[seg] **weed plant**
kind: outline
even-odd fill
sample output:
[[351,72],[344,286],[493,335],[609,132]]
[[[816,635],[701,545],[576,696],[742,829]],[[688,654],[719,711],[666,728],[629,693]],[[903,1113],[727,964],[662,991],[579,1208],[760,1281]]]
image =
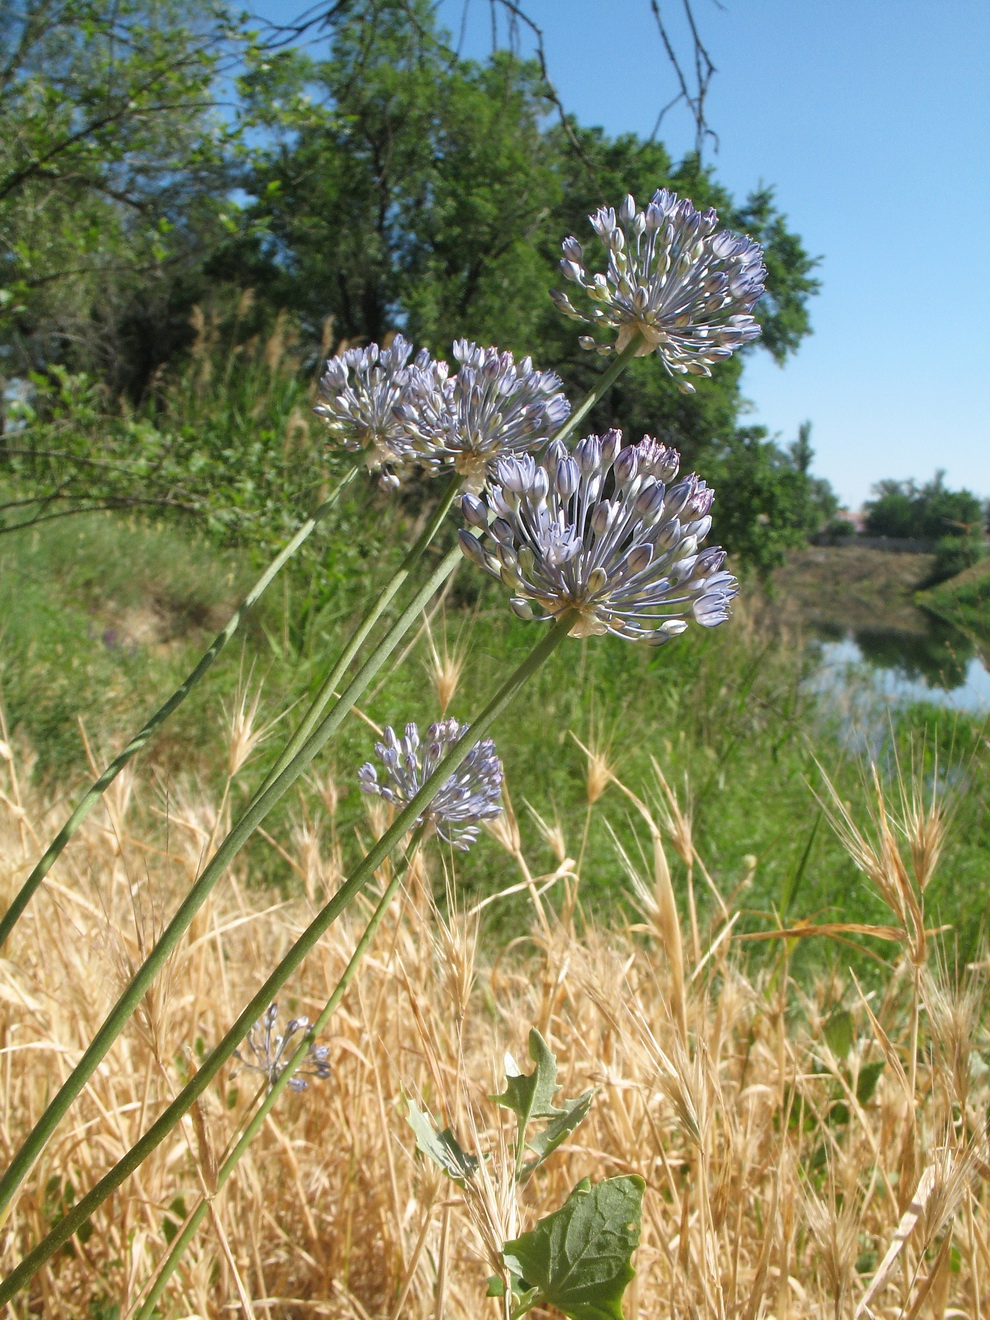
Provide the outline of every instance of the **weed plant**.
[[[980,1306],[984,1218],[973,1185],[988,1163],[985,1102],[971,1058],[976,1007],[940,1079],[919,1057],[923,1015],[975,999],[931,973],[928,890],[942,856],[950,813],[972,785],[972,763],[950,783],[924,743],[904,770],[891,737],[897,795],[890,806],[890,766],[871,769],[869,831],[812,759],[799,663],[775,663],[754,619],[741,651],[701,651],[679,671],[656,664],[658,649],[691,627],[723,624],[739,588],[720,547],[705,547],[714,492],[660,440],[572,434],[634,357],[654,353],[684,392],[760,332],[752,311],[767,278],[758,245],[662,189],[642,212],[631,198],[590,218],[607,256],[607,273],[589,274],[582,245],[567,237],[561,269],[582,296],[553,295],[560,310],[616,342],[580,341],[613,360],[573,412],[556,376],[497,349],[455,342],[456,370],[402,340],[344,351],[328,361],[316,408],[339,447],[336,485],[321,489],[294,373],[282,374],[284,323],[239,373],[241,392],[264,376],[274,411],[288,420],[282,438],[255,427],[227,371],[228,409],[196,411],[211,387],[211,325],[200,317],[180,421],[164,434],[124,414],[101,460],[31,445],[94,396],[86,381],[55,375],[67,415],[25,419],[11,470],[16,483],[50,472],[51,490],[6,503],[7,531],[37,530],[86,496],[77,472],[96,463],[109,481],[103,509],[149,505],[200,513],[232,534],[285,536],[305,505],[317,506],[252,585],[204,655],[85,792],[38,860],[8,729],[1,747],[20,852],[0,930],[11,961],[11,1000],[35,1015],[33,1038],[11,1048],[25,1059],[59,1050],[57,1087],[8,1071],[8,1166],[0,1178],[0,1221],[19,1260],[0,1283],[0,1303],[31,1308],[96,1241],[131,1261],[108,1295],[84,1299],[153,1320],[209,1217],[242,1309],[307,1306],[302,1282],[271,1295],[264,1266],[250,1285],[219,1214],[220,1195],[289,1091],[336,1080],[323,1029],[334,1029],[349,994],[376,991],[361,965],[383,930],[453,965],[457,1047],[451,1068],[431,1042],[423,995],[407,995],[417,1033],[403,1029],[387,1057],[418,1052],[430,1065],[404,1109],[416,1146],[459,1189],[452,1202],[432,1186],[410,1256],[402,1231],[381,1244],[400,1270],[374,1259],[381,1313],[403,1314],[422,1260],[437,1271],[425,1294],[444,1313],[457,1197],[501,1320],[553,1307],[575,1320],[621,1316],[625,1292],[637,1313],[642,1298],[630,1257],[641,1247],[646,1190],[661,1190],[675,1213],[664,1285],[688,1314],[761,1313],[776,1251],[779,1308],[800,1246],[777,1230],[803,1178],[809,1226],[836,1221],[858,1202],[857,1241],[879,1189],[831,1177],[855,1108],[896,1214],[873,1232],[890,1246],[861,1290],[848,1244],[828,1255],[821,1298],[865,1312],[901,1270],[901,1310],[939,1288],[947,1306],[956,1221],[965,1218],[968,1268],[961,1292]],[[200,682],[271,581],[331,511],[353,593],[312,586],[293,608],[285,592],[281,625],[240,634],[242,674],[225,710],[231,737],[217,782],[193,788],[197,757],[180,758],[160,802],[161,841],[142,841],[145,884],[135,881],[128,809],[140,794],[131,762]],[[543,998],[529,1006],[531,1074],[506,1057],[504,1089],[488,1099],[516,1117],[514,1134],[478,1114],[466,1031],[472,1003],[471,921],[512,891],[527,895],[543,952]],[[601,1015],[582,1024],[603,1082],[612,1085],[616,1040],[635,1042],[620,1085],[647,1096],[641,1116],[625,1105],[625,1155],[594,1134],[598,1161],[643,1161],[642,1133],[656,1146],[644,1169],[579,1180],[535,1212],[528,1188],[548,1189],[555,1158],[576,1151],[595,1093],[561,1088],[555,1012],[573,962],[575,1011]],[[820,781],[812,820],[769,903],[743,911],[761,861],[752,850],[709,867],[699,846],[734,782],[736,810],[760,817],[778,760]],[[794,951],[821,937],[854,947],[888,973],[879,1013],[854,975],[867,1033],[848,1002],[830,1003],[814,1065],[831,1079],[821,1096],[805,1087],[807,1064],[787,1066]],[[106,925],[121,981],[90,1014],[70,1013],[79,1036],[57,1046],[40,949],[68,947],[63,904]],[[884,919],[792,915],[826,816]],[[350,535],[345,495],[360,464],[418,498],[420,474],[446,473],[446,481],[393,546],[381,527]],[[768,941],[779,949],[767,981],[751,981],[746,1056],[767,1024],[778,1062],[769,1091],[734,1065],[743,1036],[724,1020],[724,989],[744,976],[732,945]],[[564,803],[564,819],[527,803],[527,814],[554,864],[541,875],[509,798],[499,807],[504,767],[487,735],[526,691],[503,735],[520,731],[517,773]],[[258,850],[292,870],[306,895],[259,960],[237,950],[265,877]],[[117,864],[104,869],[97,902],[61,879],[85,854],[62,855],[99,806],[108,813]],[[347,759],[356,745],[352,712],[377,731],[376,757],[349,781],[380,800],[368,819],[314,766],[328,742]],[[155,1267],[133,1275],[135,1224],[117,1241],[102,1207],[135,1191],[143,1204],[167,1203]],[[885,1066],[892,1072],[908,1132],[886,1162],[867,1113]],[[344,955],[315,1012],[280,1022],[278,1005],[334,946]],[[642,922],[605,938],[598,914],[617,892],[616,866],[656,943],[639,973]],[[467,849],[485,825],[494,841],[463,876],[443,848],[447,903],[437,911],[426,841]],[[147,557],[105,576],[122,618],[152,592]],[[86,639],[103,648],[88,683],[139,654],[139,641],[90,622]],[[754,1204],[769,1207],[744,1257],[739,1164],[760,1168]],[[147,1181],[183,1161],[192,1123],[199,1201]],[[244,655],[252,648],[292,676],[270,709]],[[62,617],[71,635],[97,579],[75,565]],[[471,719],[415,724],[425,689],[443,716],[470,693]],[[375,1077],[393,1207],[397,1183],[382,1076]],[[248,963],[262,979],[238,1011],[227,991]],[[634,792],[612,758],[616,741],[650,785]],[[96,1096],[118,1139],[113,1150],[83,1113]],[[223,1085],[243,1073],[264,1079],[247,1105]],[[455,597],[452,576],[465,556],[483,576]],[[496,844],[522,879],[503,885],[490,858]],[[186,1048],[169,1036],[194,987]],[[210,1108],[237,1114],[238,1128],[210,1135]],[[809,1116],[824,1154],[793,1149]],[[184,877],[174,869],[176,827],[190,834]],[[657,1098],[673,1110],[678,1134],[665,1145]],[[444,523],[455,500],[466,522],[452,545]],[[511,591],[509,625],[485,576]],[[925,1071],[933,1108],[926,1127],[917,1112]],[[615,821],[597,811],[607,789],[624,808]],[[663,836],[682,863],[677,901]],[[429,1248],[434,1202],[443,1208],[438,1249]],[[134,926],[129,946],[119,919],[125,890]],[[324,865],[319,820],[325,809],[331,854]],[[735,1131],[723,1088],[737,1086]],[[289,452],[300,434],[308,457],[298,466]],[[60,714],[69,698],[56,683],[50,703]],[[344,1304],[368,1313],[350,1286]],[[105,1286],[116,1254],[97,1270]],[[408,915],[391,911],[404,890]]]
[[[29,1312],[68,1318],[134,1314],[166,1252],[205,1193],[210,1211],[159,1302],[158,1315],[218,1317],[239,1304],[247,1314],[395,1317],[482,1315],[490,1265],[485,1216],[523,1233],[583,1177],[641,1175],[645,1182],[640,1240],[624,1316],[786,1315],[811,1320],[858,1315],[980,1315],[990,1306],[990,1158],[985,1141],[990,1071],[985,957],[963,965],[948,940],[931,942],[914,981],[890,940],[862,937],[887,965],[883,987],[867,991],[845,970],[845,946],[795,980],[791,950],[826,935],[779,937],[755,963],[737,937],[745,892],[709,891],[703,854],[694,863],[707,903],[696,934],[670,907],[677,853],[695,847],[682,794],[611,778],[611,761],[592,757],[584,767],[593,828],[622,825],[624,803],[635,813],[637,842],[622,861],[636,914],[608,927],[576,920],[588,879],[578,830],[548,829],[551,864],[525,850],[513,811],[490,834],[531,905],[527,937],[506,948],[481,938],[478,909],[459,887],[460,854],[422,855],[380,928],[371,954],[322,1038],[332,1075],[285,1096],[219,1196],[211,1197],[218,1164],[264,1081],[234,1064],[178,1133],[36,1278]],[[17,962],[2,963],[3,1139],[7,1150],[98,1024],[106,1007],[226,824],[231,805],[189,779],[167,803],[169,848],[161,848],[162,799],[126,770],[22,922]],[[139,1134],[148,1113],[181,1086],[262,973],[340,881],[345,847],[333,808],[344,786],[323,772],[316,784],[327,808],[278,840],[299,884],[295,898],[271,901],[241,864],[201,910],[184,945],[82,1096],[74,1121],[53,1140],[4,1240],[4,1262],[12,1264]],[[512,1119],[485,1099],[505,1086],[504,1051],[524,1066],[532,1026],[556,1054],[562,1097],[594,1092],[587,1118],[526,1185],[512,1186]],[[2,763],[2,885],[7,893],[59,814],[31,783],[30,760],[16,750]],[[335,924],[279,1004],[280,1020],[314,1014],[351,955],[375,896]],[[481,1183],[458,1187],[414,1151],[409,1101],[451,1130],[466,1153],[489,1152]],[[911,850],[936,842],[945,819],[920,782],[921,814],[901,816],[897,784],[886,786],[904,826],[895,853],[912,876]],[[258,729],[232,723],[227,760],[235,765]],[[385,804],[364,798],[366,835],[383,829]],[[901,866],[889,852],[881,878],[896,887]],[[865,864],[855,836],[846,834],[850,869]],[[916,1067],[911,1069],[911,1020],[918,1007]],[[864,837],[877,840],[876,823],[857,818]]]

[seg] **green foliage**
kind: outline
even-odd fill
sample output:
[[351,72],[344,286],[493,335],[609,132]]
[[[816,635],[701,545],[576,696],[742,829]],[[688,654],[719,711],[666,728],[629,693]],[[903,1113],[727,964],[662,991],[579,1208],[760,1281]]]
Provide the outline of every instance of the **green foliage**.
[[[529,1053],[536,1066],[530,1075],[507,1071],[516,1065],[508,1055],[506,1060],[507,1074],[505,1092],[489,1097],[498,1104],[513,1111],[518,1118],[517,1163],[522,1178],[528,1176],[564,1141],[589,1112],[595,1094],[590,1091],[557,1107],[551,1099],[558,1089],[556,1060],[540,1033],[532,1028],[529,1037]],[[540,1132],[527,1136],[528,1127],[534,1120],[546,1122],[546,1127]],[[522,1152],[527,1146],[535,1152],[536,1158],[528,1163],[522,1163]]]
[[856,535],[856,529],[853,523],[843,518],[833,517],[822,530],[824,535],[832,543],[850,542]]
[[463,1183],[477,1172],[479,1164],[478,1158],[465,1152],[450,1129],[438,1131],[429,1118],[412,1100],[407,1101],[407,1119],[415,1135],[417,1149],[429,1158],[452,1180]]
[[[391,0],[336,6],[327,18],[325,51],[273,50],[217,0],[128,0],[122,7],[103,0],[17,0],[0,35],[10,65],[0,96],[15,129],[0,149],[0,231],[8,240],[0,360],[7,375],[31,376],[35,395],[0,449],[0,471],[14,482],[6,525],[80,509],[149,507],[199,518],[225,538],[263,542],[288,533],[318,497],[323,464],[306,426],[314,368],[332,340],[380,340],[396,327],[443,357],[460,335],[512,350],[560,372],[573,399],[586,393],[602,369],[546,297],[559,280],[560,239],[569,232],[594,245],[586,217],[603,202],[670,185],[764,243],[770,280],[759,308],[765,348],[781,361],[808,332],[814,265],[765,188],[739,205],[695,156],[675,165],[663,145],[553,121],[539,67],[501,51],[482,64],[461,59],[451,49],[427,0]],[[660,434],[710,481],[727,473],[719,504],[723,542],[762,572],[827,515],[828,494],[767,437],[739,430],[741,359],[726,363],[690,397],[681,394],[655,357],[638,360],[588,419],[588,430],[620,425],[629,435]],[[293,367],[270,370],[262,338],[282,333],[303,342]],[[234,89],[235,103],[223,120],[213,108]]]
[[928,585],[943,581],[975,565],[986,552],[984,534],[990,513],[990,506],[984,506],[976,495],[967,490],[951,491],[944,485],[944,471],[938,470],[932,480],[920,486],[912,479],[906,481],[884,480],[873,487],[878,498],[866,504],[867,514],[866,531],[871,535],[935,541],[936,560]]
[[968,536],[982,531],[987,517],[987,512],[978,497],[968,490],[950,491],[944,484],[944,471],[938,470],[932,480],[920,486],[912,479],[905,481],[883,480],[874,487],[877,498],[866,504],[867,515],[866,530],[869,535],[938,540],[950,535]]
[[990,643],[990,561],[984,557],[964,573],[920,594],[917,602],[937,617],[960,629],[985,647]]
[[574,1320],[622,1320],[621,1297],[635,1273],[629,1261],[638,1244],[644,1183],[638,1176],[621,1176],[592,1185],[586,1179],[579,1183],[562,1207],[539,1221],[534,1229],[505,1244],[502,1254],[520,1301],[511,1314],[515,1317],[536,1306],[553,1306]]
[[12,409],[6,443],[0,446],[0,473],[6,472],[10,489],[0,500],[0,532],[97,509],[142,509],[192,520],[221,539],[266,548],[288,536],[321,499],[325,490],[340,474],[346,455],[326,453],[321,428],[312,416],[312,384],[299,369],[292,325],[277,317],[268,337],[243,335],[237,309],[220,305],[198,314],[199,338],[187,367],[137,410],[113,399],[105,384],[86,372],[72,373],[59,365],[33,375],[30,399]]
[[[598,129],[546,124],[547,99],[536,67],[502,53],[484,65],[458,59],[441,38],[425,0],[413,5],[386,3],[342,8],[330,18],[331,57],[321,62],[295,53],[261,57],[243,81],[249,107],[276,137],[255,154],[253,225],[266,239],[246,244],[238,265],[268,299],[299,310],[306,331],[315,338],[328,313],[345,339],[376,340],[397,323],[412,340],[446,356],[452,339],[463,336],[533,356],[538,366],[558,369],[573,399],[588,393],[601,369],[601,360],[579,348],[573,325],[559,317],[546,294],[559,280],[561,238],[570,232],[595,249],[587,216],[606,200],[617,203],[628,190],[644,199],[660,186],[674,187],[703,207],[716,205],[725,224],[749,232],[766,246],[769,291],[758,307],[766,348],[781,362],[810,330],[807,302],[816,289],[814,263],[776,209],[771,190],[760,190],[740,206],[694,156],[675,166],[663,146],[626,134],[612,140]],[[714,450],[740,454],[732,473],[746,462],[747,433],[738,436],[740,359],[726,363],[690,397],[681,393],[655,357],[638,360],[589,416],[588,430],[620,426],[628,435],[659,434],[706,476]],[[806,473],[784,481],[765,469],[795,465],[766,440],[764,470],[739,502],[736,521],[752,526],[742,552],[765,571],[780,555],[752,525],[763,505],[782,512],[781,543],[793,544],[828,517],[806,509],[820,494]],[[738,497],[727,489],[724,509]]]
[[[575,1320],[622,1320],[621,1297],[634,1272],[629,1261],[638,1243],[644,1182],[637,1176],[623,1176],[592,1185],[583,1178],[560,1209],[539,1220],[533,1229],[501,1247],[507,1277],[489,1279],[488,1296],[505,1298],[507,1285],[511,1295],[511,1316],[516,1320],[534,1307],[551,1305]],[[529,1031],[529,1051],[536,1067],[531,1075],[519,1074],[508,1055],[506,1089],[489,1099],[516,1114],[518,1121],[514,1177],[516,1185],[524,1181],[586,1116],[594,1094],[590,1092],[559,1107],[553,1104],[558,1069],[556,1059],[538,1030]],[[479,1159],[465,1152],[450,1129],[440,1132],[414,1102],[408,1101],[407,1119],[415,1135],[417,1149],[462,1187],[478,1175]],[[533,1121],[547,1124],[540,1133],[529,1134],[528,1128]],[[522,1159],[526,1148],[536,1151],[536,1159],[527,1164]]]
[[237,40],[224,4],[186,0],[12,0],[0,20],[0,98],[5,128],[0,140],[0,339],[7,355],[7,370],[41,369],[56,361],[106,373],[119,387],[138,364],[151,371],[173,345],[161,341],[162,313],[170,289],[198,265],[202,249],[225,232],[231,183],[230,132],[213,113],[224,60]]
[[259,60],[243,82],[249,105],[260,116],[306,89],[306,108],[271,126],[278,145],[257,153],[254,217],[267,231],[268,278],[282,303],[299,310],[308,326],[316,329],[330,313],[344,338],[379,339],[402,318],[407,335],[439,351],[446,351],[452,338],[464,334],[519,350],[533,347],[546,312],[546,267],[532,241],[559,192],[553,146],[538,125],[547,105],[534,67],[500,55],[485,66],[455,59],[434,34],[428,5],[381,5],[372,20],[365,8],[343,10],[332,26],[331,58],[317,62],[298,55]]
[[975,531],[964,535],[940,537],[936,542],[935,549],[936,558],[930,580],[932,584],[949,579],[976,565],[987,553],[986,544],[981,532]]
[[827,482],[811,476],[810,425],[805,423],[798,440],[786,452],[767,438],[764,427],[740,428],[727,442],[718,444],[699,466],[702,473],[717,492],[716,519],[719,540],[745,565],[755,568],[763,577],[784,561],[786,550],[806,542],[810,535],[820,530],[836,510],[838,501]]

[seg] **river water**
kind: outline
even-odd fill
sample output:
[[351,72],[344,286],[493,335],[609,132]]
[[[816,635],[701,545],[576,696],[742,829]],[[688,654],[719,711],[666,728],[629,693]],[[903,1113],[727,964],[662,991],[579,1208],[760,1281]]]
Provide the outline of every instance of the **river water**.
[[815,689],[837,696],[855,689],[864,695],[871,691],[881,702],[901,704],[919,700],[960,711],[990,715],[990,672],[973,643],[962,633],[926,616],[918,616],[926,625],[923,633],[889,629],[821,632],[809,645],[814,649],[815,667],[808,681]]

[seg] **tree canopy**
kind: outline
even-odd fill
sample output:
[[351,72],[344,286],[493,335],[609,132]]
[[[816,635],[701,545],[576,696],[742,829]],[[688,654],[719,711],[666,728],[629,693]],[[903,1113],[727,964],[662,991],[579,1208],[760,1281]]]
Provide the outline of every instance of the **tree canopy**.
[[[458,336],[532,355],[538,366],[558,370],[572,394],[584,393],[601,366],[551,304],[563,236],[591,237],[587,215],[631,192],[642,201],[663,186],[717,209],[724,225],[756,237],[766,250],[767,294],[756,309],[764,330],[760,347],[782,364],[808,332],[815,263],[765,187],[735,200],[696,155],[674,163],[662,144],[558,119],[539,66],[503,49],[481,63],[456,56],[426,0],[363,0],[332,6],[323,19],[323,49],[276,48],[219,0],[13,0],[0,23],[0,101],[11,129],[0,146],[0,371],[8,377],[57,369],[95,372],[134,406],[153,401],[156,382],[177,368],[194,343],[193,309],[252,304],[238,330],[259,331],[287,313],[316,356],[329,324],[347,342],[380,341],[394,330],[444,356]],[[686,464],[729,478],[720,501],[750,523],[746,554],[764,570],[832,510],[806,471],[758,429],[742,427],[739,355],[686,398],[653,357],[636,361],[588,424],[662,436],[682,450]],[[755,535],[763,517],[774,520],[774,537]]]

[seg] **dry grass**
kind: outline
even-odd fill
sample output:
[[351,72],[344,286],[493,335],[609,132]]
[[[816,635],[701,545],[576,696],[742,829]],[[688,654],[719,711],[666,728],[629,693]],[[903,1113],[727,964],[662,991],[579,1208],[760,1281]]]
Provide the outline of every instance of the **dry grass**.
[[[886,952],[899,959],[884,991],[870,994],[834,974],[800,986],[789,977],[788,949],[813,929],[797,923],[766,945],[760,971],[747,971],[735,930],[736,895],[718,895],[693,846],[686,799],[661,777],[640,796],[621,786],[642,824],[642,852],[624,857],[643,918],[625,930],[580,929],[580,843],[542,822],[560,865],[542,877],[526,862],[511,810],[497,830],[534,902],[533,936],[504,950],[479,947],[477,914],[437,910],[430,894],[456,882],[433,856],[433,875],[414,875],[328,1034],[334,1075],[284,1098],[214,1206],[165,1296],[166,1317],[476,1317],[496,1313],[484,1296],[494,1234],[510,1236],[559,1205],[578,1178],[638,1172],[646,1179],[643,1232],[624,1312],[631,1317],[990,1317],[990,1154],[985,1133],[990,1095],[984,967],[947,970],[924,923],[924,894],[946,825],[944,804],[912,787],[877,798],[874,822],[854,822],[834,803],[841,837],[892,909]],[[4,1103],[0,1140],[9,1156],[95,1028],[224,827],[228,797],[213,805],[194,789],[153,794],[125,772],[112,789],[103,818],[85,828],[23,920],[0,967],[0,1074]],[[217,888],[170,965],[42,1158],[4,1229],[3,1265],[12,1266],[66,1204],[124,1152],[228,1023],[338,879],[333,783],[323,783],[326,821],[303,818],[274,845],[301,879],[299,899],[272,904],[239,873]],[[210,1187],[219,1159],[257,1093],[245,1071],[212,1092],[172,1142],[165,1145],[8,1311],[15,1316],[124,1318],[138,1303],[179,1222]],[[528,1029],[538,1027],[559,1055],[563,1095],[599,1088],[590,1118],[517,1197],[506,1172],[507,1134],[485,1096],[500,1087],[503,1052],[525,1059]],[[25,791],[29,767],[0,743],[0,899],[5,902],[60,815]],[[415,1155],[402,1101],[412,1095],[470,1147],[493,1151],[477,1189],[466,1196]],[[360,932],[367,905],[336,925],[283,999],[283,1009],[315,1015],[334,985]],[[614,810],[619,801],[604,745],[589,753],[589,811]],[[693,875],[682,934],[667,850]],[[244,740],[245,707],[235,711],[240,746],[229,762],[237,771]],[[549,885],[561,890],[558,918],[543,895]]]

